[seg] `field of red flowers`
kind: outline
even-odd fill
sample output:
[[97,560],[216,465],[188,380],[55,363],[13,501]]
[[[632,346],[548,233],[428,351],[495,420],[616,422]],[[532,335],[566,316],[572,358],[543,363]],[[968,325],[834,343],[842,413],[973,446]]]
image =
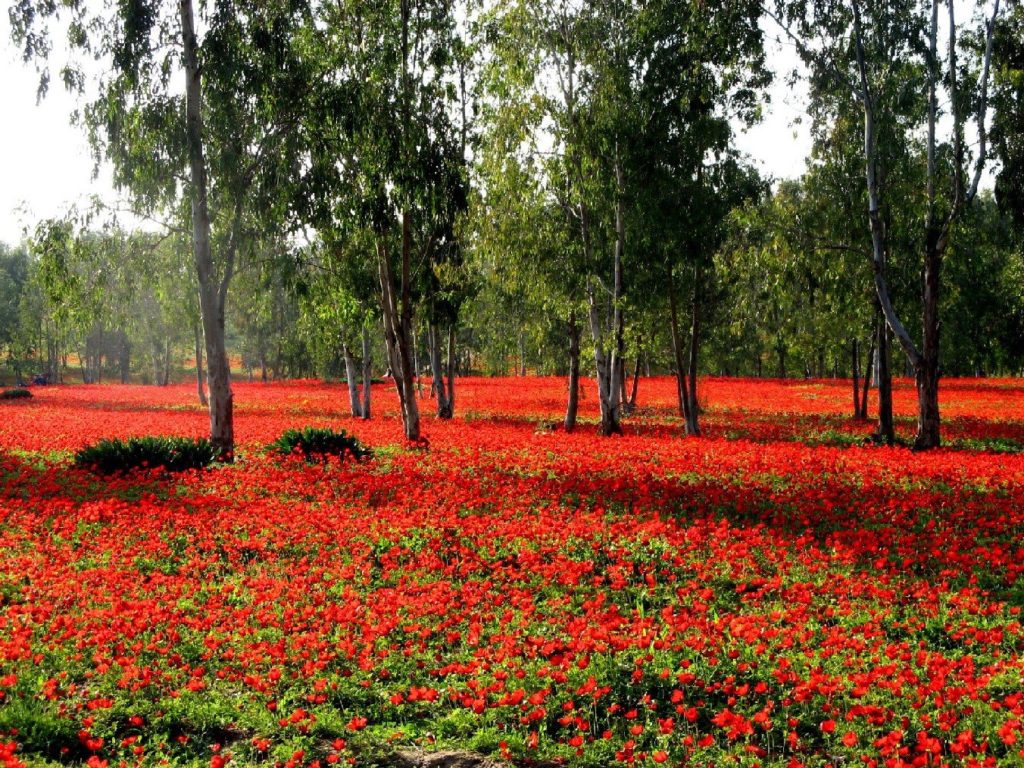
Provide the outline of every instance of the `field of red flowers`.
[[[871,425],[850,421],[846,383],[712,380],[703,383],[707,437],[682,438],[669,380],[642,380],[639,405],[622,438],[602,439],[587,422],[572,436],[550,428],[564,406],[563,380],[526,378],[460,380],[455,421],[426,421],[428,449],[403,446],[393,393],[380,385],[373,422],[345,416],[345,389],[311,382],[235,386],[239,460],[232,466],[171,476],[152,471],[109,480],[73,467],[71,452],[102,437],[141,434],[203,435],[207,421],[189,386],[37,388],[32,399],[0,403],[0,765],[387,766],[394,752],[457,746],[520,765],[865,766],[1024,766],[1024,454],[1024,381],[945,381],[944,414],[951,448],[924,454],[863,444]],[[347,429],[375,449],[369,461],[310,465],[262,451],[284,429],[310,424]],[[910,436],[913,388],[903,381],[896,395],[900,429]],[[584,392],[584,420],[597,421],[593,382]]]

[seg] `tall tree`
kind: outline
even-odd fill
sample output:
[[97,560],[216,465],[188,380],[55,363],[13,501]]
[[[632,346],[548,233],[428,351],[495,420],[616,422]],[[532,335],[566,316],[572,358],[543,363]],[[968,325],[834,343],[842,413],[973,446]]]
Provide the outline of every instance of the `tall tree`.
[[996,182],[996,195],[1001,208],[1008,213],[1015,227],[1024,240],[1024,42],[1024,3],[1011,2],[1009,11],[996,27],[993,52],[994,82],[994,123],[992,133],[995,154],[1000,164]]
[[[918,396],[917,450],[940,445],[939,384],[939,301],[941,265],[961,215],[975,197],[988,156],[987,111],[993,34],[999,14],[1000,0],[994,0],[974,61],[965,58],[963,23],[956,20],[956,2],[946,2],[946,14],[940,14],[940,0],[931,0],[922,7],[914,0],[865,5],[862,0],[795,1],[777,3],[777,19],[784,25],[812,73],[814,89],[832,99],[855,99],[863,116],[862,152],[875,287],[885,321],[914,367]],[[920,233],[923,255],[921,297],[922,322],[920,344],[911,336],[894,305],[885,272],[890,248],[884,215],[888,194],[883,146],[890,136],[906,142],[910,130],[922,129],[925,135],[924,227]],[[978,151],[970,170],[964,132],[969,116],[975,117],[979,139]],[[951,126],[949,141],[942,145],[938,136],[940,90],[945,92]],[[916,96],[905,74],[916,70],[925,95],[924,104],[907,115],[906,107]],[[945,15],[946,54],[939,50],[940,17]]]
[[405,437],[413,442],[422,438],[416,387],[414,314],[427,277],[440,253],[451,247],[455,221],[465,202],[461,133],[454,112],[458,89],[453,85],[459,48],[454,5],[440,0],[384,0],[372,4],[345,0],[317,7],[315,18],[304,32],[310,66],[316,73],[298,99],[303,103],[302,137],[309,162],[295,188],[296,222],[337,236],[344,232],[355,238],[360,229],[371,233],[379,287],[379,301],[389,365],[399,397]]
[[[197,10],[192,0],[145,0],[96,6],[80,2],[67,3],[21,0],[11,7],[12,32],[28,58],[44,61],[52,49],[48,31],[58,19],[67,22],[69,49],[103,60],[108,69],[88,88],[97,95],[83,113],[97,160],[112,163],[115,184],[130,196],[135,211],[150,218],[168,217],[173,225],[182,219],[186,199],[208,371],[211,439],[226,460],[234,451],[233,398],[224,331],[225,303],[241,241],[246,235],[246,214],[260,208],[259,222],[268,226],[277,200],[273,191],[289,154],[279,150],[294,121],[284,118],[296,61],[289,43],[302,6],[289,4],[219,3]],[[71,62],[60,70],[67,85],[85,91],[86,73]],[[50,75],[44,64],[41,86],[44,91]]]

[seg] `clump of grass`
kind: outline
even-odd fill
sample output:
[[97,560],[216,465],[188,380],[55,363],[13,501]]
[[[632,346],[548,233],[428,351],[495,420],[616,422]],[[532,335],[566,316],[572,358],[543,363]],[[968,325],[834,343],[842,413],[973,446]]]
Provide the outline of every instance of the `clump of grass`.
[[344,431],[335,431],[328,428],[306,427],[302,429],[288,429],[268,449],[280,454],[291,455],[301,454],[308,461],[326,461],[331,455],[342,459],[350,458],[359,461],[372,455],[370,449],[363,445],[355,436],[349,435]]
[[132,437],[126,440],[114,439],[104,439],[79,451],[74,458],[78,466],[90,469],[101,474],[125,473],[138,468],[161,468],[169,472],[177,472],[210,466],[217,458],[218,452],[209,440],[161,436]]

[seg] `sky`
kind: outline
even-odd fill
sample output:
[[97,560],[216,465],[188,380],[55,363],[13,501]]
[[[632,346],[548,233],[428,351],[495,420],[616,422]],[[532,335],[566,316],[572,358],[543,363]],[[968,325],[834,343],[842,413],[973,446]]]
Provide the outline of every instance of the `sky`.
[[[37,106],[36,99],[38,76],[33,66],[24,64],[10,41],[10,28],[6,13],[0,13],[0,99],[3,109],[0,115],[0,242],[15,244],[41,219],[61,215],[73,204],[85,205],[94,194],[115,207],[119,198],[112,186],[109,169],[102,166],[94,179],[94,163],[83,129],[70,124],[70,116],[77,104],[59,82],[52,83],[48,94]],[[737,147],[750,155],[763,173],[780,179],[797,177],[803,172],[811,141],[806,126],[793,126],[793,120],[802,114],[806,95],[799,88],[791,89],[785,84],[785,75],[794,65],[796,56],[788,46],[774,44],[768,59],[777,72],[763,122],[737,137]]]

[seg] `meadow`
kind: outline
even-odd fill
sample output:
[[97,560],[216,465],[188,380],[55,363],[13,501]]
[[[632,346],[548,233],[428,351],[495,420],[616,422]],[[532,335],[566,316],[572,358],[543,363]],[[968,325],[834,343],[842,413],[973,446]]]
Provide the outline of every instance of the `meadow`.
[[[202,436],[210,425],[191,385],[37,387],[30,399],[0,403],[0,766],[265,766],[389,765],[440,749],[459,749],[516,765],[823,766],[1024,766],[1024,381],[999,379],[943,381],[944,449],[921,453],[869,444],[870,423],[851,421],[848,381],[702,380],[705,437],[683,438],[672,379],[645,379],[623,437],[598,437],[596,386],[585,382],[581,427],[572,435],[555,428],[565,404],[564,379],[459,379],[454,421],[425,420],[425,444],[404,445],[392,387],[377,386],[371,422],[350,417],[344,387],[309,381],[234,385],[238,459],[234,465],[173,475],[154,470],[104,478],[72,465],[74,451],[101,438],[151,434]],[[311,464],[263,450],[288,427],[343,427],[375,451],[369,460]],[[896,386],[898,429],[909,438],[916,399],[911,381]]]

